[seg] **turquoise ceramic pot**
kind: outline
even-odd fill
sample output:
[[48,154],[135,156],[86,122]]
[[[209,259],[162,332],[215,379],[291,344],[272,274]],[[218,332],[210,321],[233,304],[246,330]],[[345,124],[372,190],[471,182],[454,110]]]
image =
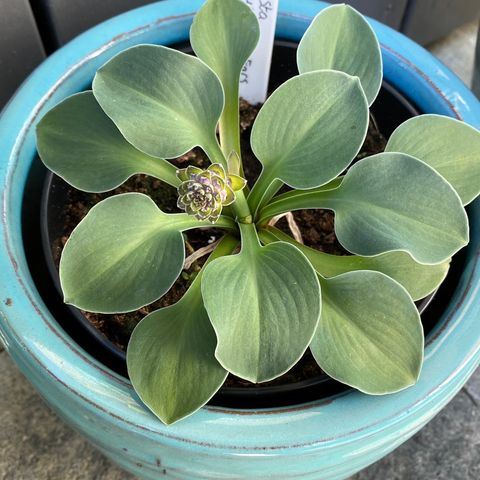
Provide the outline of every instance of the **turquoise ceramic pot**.
[[[0,179],[2,202],[0,233],[0,337],[14,361],[58,414],[115,462],[142,478],[201,479],[295,479],[342,479],[382,457],[415,433],[451,399],[478,365],[480,356],[480,332],[478,326],[479,296],[480,205],[478,201],[470,208],[472,239],[468,248],[466,265],[451,302],[426,343],[425,363],[419,384],[401,393],[380,397],[371,397],[352,391],[330,399],[281,409],[253,411],[208,407],[173,426],[165,427],[137,402],[130,383],[90,357],[64,333],[43,303],[31,278],[25,257],[20,222],[25,185],[35,154],[34,125],[46,111],[63,98],[88,86],[96,69],[118,51],[135,44],[148,42],[168,44],[185,40],[195,11],[202,2],[198,0],[180,1],[167,0],[121,15],[85,33],[54,54],[31,75],[5,110],[0,121]],[[476,127],[480,127],[480,104],[464,85],[447,69],[419,46],[389,28],[371,21],[382,43],[386,78],[423,110],[462,118]],[[312,18],[326,4],[309,0],[286,0],[281,2],[277,33],[280,38],[299,40]]]

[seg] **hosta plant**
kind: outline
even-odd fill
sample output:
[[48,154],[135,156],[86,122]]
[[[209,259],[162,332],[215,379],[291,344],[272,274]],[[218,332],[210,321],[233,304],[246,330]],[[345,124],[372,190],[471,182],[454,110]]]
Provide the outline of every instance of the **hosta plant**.
[[[382,60],[378,41],[366,20],[350,6],[336,5],[323,10],[313,21],[298,46],[299,73],[273,92],[261,109],[251,131],[251,147],[263,168],[251,191],[245,184],[239,138],[239,75],[260,37],[257,18],[241,0],[207,0],[192,22],[190,38],[196,57],[162,46],[138,45],[119,53],[96,72],[92,90],[70,96],[46,114],[38,125],[38,150],[44,164],[75,187],[88,192],[105,192],[118,186],[135,173],[149,174],[177,188],[180,213],[164,214],[148,196],[138,193],[116,195],[97,204],[71,234],[61,257],[60,277],[66,302],[88,311],[110,313],[133,311],[164,296],[181,273],[185,261],[184,231],[213,226],[226,232],[179,302],[148,314],[134,330],[127,351],[128,373],[141,400],[165,423],[173,423],[202,407],[220,388],[229,372],[252,382],[264,382],[283,375],[310,349],[319,365],[329,376],[369,394],[388,394],[415,384],[421,370],[424,338],[419,315],[414,302],[435,290],[446,276],[451,256],[468,243],[468,222],[464,207],[478,195],[480,186],[480,133],[462,122],[437,115],[421,115],[402,124],[391,136],[385,151],[352,164],[366,137],[370,107],[382,83]],[[299,209],[333,209],[336,236],[351,256],[333,256],[305,246],[271,225],[271,218]],[[203,149],[212,164],[205,170],[192,166],[178,171],[170,161],[197,146]]]

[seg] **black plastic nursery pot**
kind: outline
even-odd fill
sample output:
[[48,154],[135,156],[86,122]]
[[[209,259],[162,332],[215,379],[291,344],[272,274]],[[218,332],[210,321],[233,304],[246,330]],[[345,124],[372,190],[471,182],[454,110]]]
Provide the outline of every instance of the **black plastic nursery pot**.
[[[30,242],[28,252],[31,259],[32,271],[44,299],[51,311],[55,312],[62,326],[81,346],[93,356],[115,371],[126,376],[126,353],[94,327],[81,311],[74,307],[63,303],[57,267],[54,260],[53,244],[62,235],[68,192],[71,187],[53,173],[48,173],[45,178],[40,207],[40,230],[42,247],[38,242]],[[332,395],[349,388],[323,374],[315,377],[284,385],[247,387],[222,387],[209,403],[218,406],[245,408],[277,407],[302,403]],[[420,112],[404,96],[388,83],[384,83],[377,99],[370,109],[381,133],[387,138],[398,125]],[[463,258],[461,253],[454,258],[449,275],[438,291],[417,303],[426,334],[434,326],[439,314],[448,303],[452,291],[463,265]],[[285,41],[276,41],[273,55],[269,90],[273,91],[289,78],[298,73],[296,67],[296,44]],[[188,46],[179,46],[182,51],[192,52]],[[38,237],[38,233],[32,232],[33,237]]]

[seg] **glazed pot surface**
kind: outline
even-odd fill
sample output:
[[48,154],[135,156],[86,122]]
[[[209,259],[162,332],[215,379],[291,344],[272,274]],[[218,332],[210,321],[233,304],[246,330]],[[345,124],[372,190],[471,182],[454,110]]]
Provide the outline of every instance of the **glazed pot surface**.
[[[239,410],[207,406],[192,416],[170,427],[164,426],[138,402],[128,381],[97,362],[66,335],[40,297],[26,260],[23,241],[27,236],[21,226],[22,208],[37,196],[44,173],[36,157],[34,126],[44,113],[66,96],[88,87],[96,69],[112,56],[127,47],[139,43],[173,44],[186,40],[189,26],[201,0],[177,1],[166,0],[119,16],[87,32],[50,57],[23,85],[0,119],[2,219],[0,227],[0,290],[1,294],[0,337],[14,360],[52,407],[69,423],[117,463],[142,478],[201,479],[262,478],[343,479],[389,452],[412,435],[440,410],[461,387],[478,364],[480,356],[480,335],[478,327],[479,296],[480,206],[478,201],[470,205],[471,241],[465,252],[466,263],[451,301],[426,341],[425,362],[418,385],[397,394],[379,397],[370,397],[353,391],[333,398],[285,408],[262,410]],[[461,118],[478,128],[480,124],[480,107],[477,100],[452,73],[420,47],[396,32],[371,21],[381,41],[386,79],[423,111]],[[298,41],[313,16],[327,4],[310,0],[286,0],[281,2],[277,30],[278,38]]]

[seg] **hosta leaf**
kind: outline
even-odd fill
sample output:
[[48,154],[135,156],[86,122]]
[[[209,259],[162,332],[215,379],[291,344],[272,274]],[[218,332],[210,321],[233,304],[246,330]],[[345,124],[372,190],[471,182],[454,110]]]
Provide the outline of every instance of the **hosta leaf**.
[[437,264],[445,261],[469,242],[468,219],[460,198],[451,185],[431,167],[415,158],[401,153],[381,153],[359,161],[348,171],[339,187],[331,190],[314,189],[303,192],[293,191],[279,196],[261,211],[259,222],[264,223],[269,218],[287,211],[309,208],[327,208],[335,211],[335,232],[340,243],[350,252],[364,256],[370,256],[394,250],[407,251],[417,262],[425,264]]
[[438,288],[447,275],[451,259],[435,265],[425,265],[415,262],[408,253],[400,251],[389,252],[369,257],[355,255],[343,256],[331,255],[298,243],[292,237],[273,227],[268,227],[259,233],[262,242],[269,243],[273,241],[286,241],[297,246],[308,259],[318,274],[328,278],[352,271],[363,270],[379,271],[399,282],[408,292],[414,300],[422,299]]
[[207,0],[195,17],[190,32],[190,40],[195,54],[209,66],[220,78],[225,90],[231,90],[238,84],[241,71],[245,63],[253,51],[259,39],[259,27],[257,18],[251,9],[242,0]]
[[347,174],[338,190],[338,195],[333,202],[333,207],[336,213],[336,233],[339,240],[349,251],[361,255],[373,255],[391,250],[407,250],[419,263],[432,264],[443,262],[468,243],[468,220],[459,197],[449,183],[426,164],[406,155],[390,153],[383,153],[370,158],[353,166]]
[[97,71],[93,83],[93,92],[100,105],[130,143],[143,152],[156,157],[173,158],[181,155],[198,145],[207,150],[211,149],[216,142],[215,134],[217,123],[223,108],[223,91],[219,79],[202,61],[197,58],[163,46],[149,45],[140,45],[128,49],[117,55]]
[[104,192],[115,188],[136,173],[145,173],[156,177],[174,186],[178,186],[179,182],[175,174],[176,168],[167,161],[144,154],[127,142],[113,123],[106,115],[96,101],[91,91],[72,95],[52,109],[42,118],[37,127],[37,144],[39,155],[47,167],[76,188],[89,192]]
[[[320,289],[317,275],[302,253],[291,245],[279,241],[262,248],[258,241],[249,240],[242,234],[242,249],[239,254],[214,260],[205,270],[202,281],[202,292],[206,309],[218,338],[216,357],[224,368],[238,376],[253,382],[263,382],[277,377],[291,368],[300,358],[308,346],[315,330],[320,312]],[[254,229],[253,225],[241,227]]]
[[[222,385],[227,375],[227,371],[221,367],[214,355],[217,342],[215,334],[203,304],[201,292],[201,273],[199,273],[190,287],[184,295],[176,304],[152,312],[137,325],[130,339],[127,352],[127,363],[129,376],[137,393],[145,404],[165,423],[170,424],[196,411],[207,402]],[[218,255],[219,250],[226,250],[230,253],[238,241],[226,236],[208,260]]]
[[200,222],[185,214],[164,214],[147,195],[136,193],[129,193],[111,197],[94,206],[72,233],[64,248],[60,264],[60,279],[66,302],[88,311],[107,313],[125,312],[135,310],[160,298],[171,286],[181,271],[184,260],[184,242],[181,232],[190,228],[212,225],[208,222]]
[[[222,146],[228,155],[232,149],[239,151],[239,141],[229,141],[234,138],[238,139],[239,123],[238,97],[240,72],[253,51],[259,39],[259,27],[257,18],[248,5],[240,0],[207,0],[195,16],[190,32],[190,39],[192,47],[198,57],[202,60],[219,76],[225,92],[225,107],[220,124],[220,134],[222,141]],[[236,129],[235,135],[227,130]]]
[[127,353],[127,362],[129,375],[136,392],[144,403],[166,424],[170,424],[194,412],[204,405],[223,384],[228,373],[215,358],[216,336],[203,306],[200,286],[190,289],[179,302],[171,306],[153,312],[143,319],[135,329],[130,340]]
[[395,392],[414,384],[418,378],[423,360],[423,330],[418,311],[405,289],[396,282],[382,273],[370,271],[354,271],[321,282],[323,306],[320,322],[310,347],[317,362],[329,376],[369,394],[383,394]]
[[387,144],[386,151],[399,152],[411,155],[425,162],[438,171],[444,178],[450,182],[457,192],[465,205],[471,202],[480,192],[480,132],[463,122],[444,116],[428,114],[415,117],[405,122],[394,131]]
[[368,106],[358,79],[340,72],[326,70],[313,72],[294,77],[286,82],[274,92],[264,104],[257,117],[252,130],[251,140],[254,153],[263,165],[262,174],[252,192],[253,198],[259,194],[258,189],[263,189],[276,178],[295,188],[304,189],[322,185],[330,181],[346,168],[359,151],[365,137],[368,121]]
[[369,103],[373,103],[380,89],[382,80],[382,60],[380,46],[375,34],[365,18],[353,8],[348,5],[334,5],[325,9],[316,16],[302,38],[297,51],[297,62],[300,73],[326,69],[338,70],[359,78]]

